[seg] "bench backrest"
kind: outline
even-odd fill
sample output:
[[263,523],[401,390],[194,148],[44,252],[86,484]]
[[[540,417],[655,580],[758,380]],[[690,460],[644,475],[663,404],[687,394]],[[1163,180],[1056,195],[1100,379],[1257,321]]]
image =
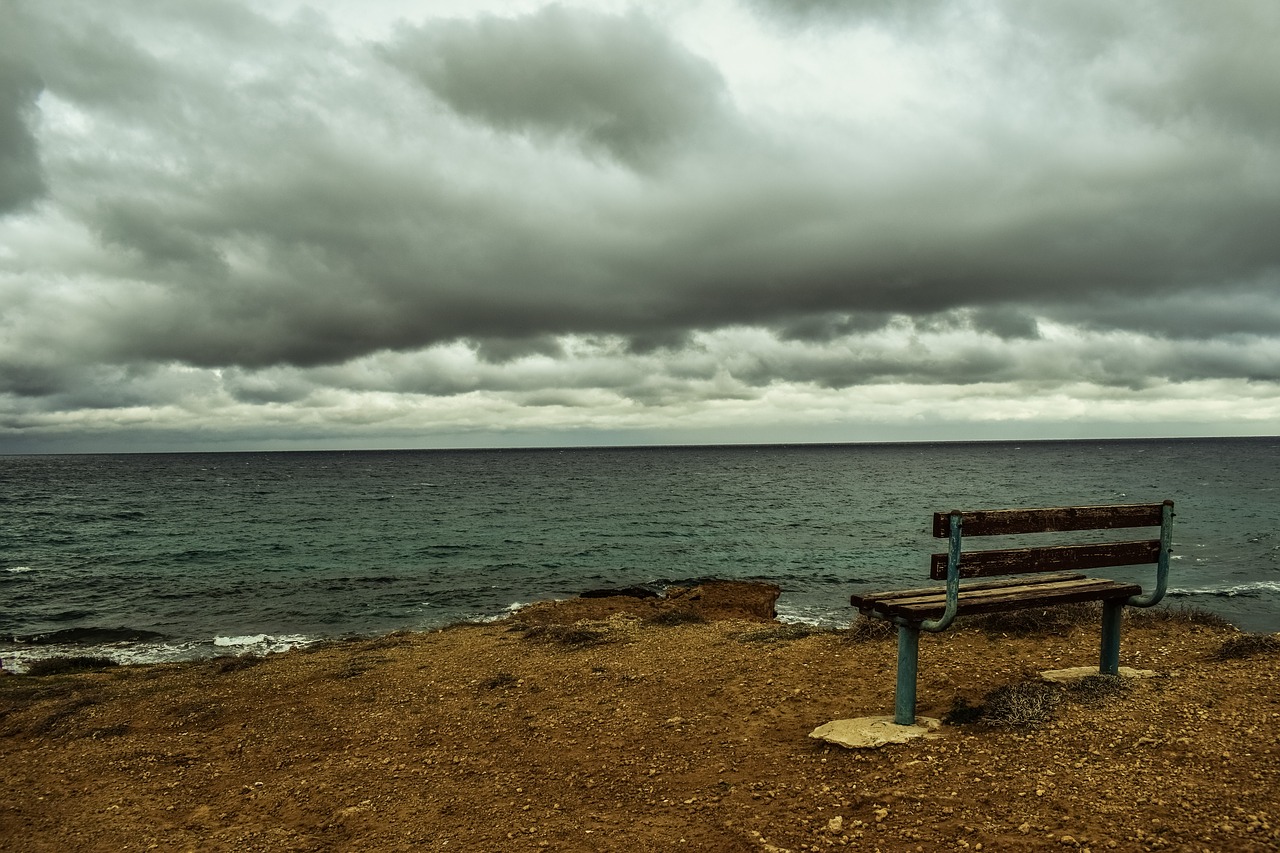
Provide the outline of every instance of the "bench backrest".
[[[953,518],[960,524],[953,550],[959,550],[959,537],[1119,529],[1141,527],[1161,527],[1161,538],[1127,541],[979,551],[959,551],[959,578],[970,578],[1034,572],[1076,571],[1105,567],[1160,563],[1162,553],[1167,553],[1168,528],[1172,514],[1173,501],[1147,504],[940,512],[934,514],[933,536],[951,539]],[[934,553],[931,558],[930,576],[938,581],[948,577],[949,553]]]

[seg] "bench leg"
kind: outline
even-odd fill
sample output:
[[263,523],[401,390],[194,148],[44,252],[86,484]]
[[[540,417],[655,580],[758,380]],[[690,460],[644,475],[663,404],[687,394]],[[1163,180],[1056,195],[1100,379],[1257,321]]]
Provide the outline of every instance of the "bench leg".
[[920,631],[918,627],[901,625],[898,630],[898,663],[894,722],[899,725],[915,725],[915,720],[917,675],[918,669],[918,651]]
[[1116,599],[1103,602],[1103,610],[1101,636],[1100,665],[1099,670],[1101,674],[1114,675],[1118,674],[1122,614],[1125,601]]

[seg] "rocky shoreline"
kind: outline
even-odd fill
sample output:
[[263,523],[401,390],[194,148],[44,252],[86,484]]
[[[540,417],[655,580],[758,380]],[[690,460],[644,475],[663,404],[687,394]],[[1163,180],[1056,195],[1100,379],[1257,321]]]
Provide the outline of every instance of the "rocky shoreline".
[[921,647],[920,712],[954,719],[939,738],[867,751],[846,750],[809,739],[811,729],[832,719],[885,712],[892,704],[895,640],[884,632],[811,630],[777,624],[760,608],[768,593],[702,587],[656,601],[619,595],[535,605],[505,622],[335,644],[271,656],[131,667],[64,675],[0,678],[0,775],[8,795],[0,809],[0,850],[564,850],[568,851],[914,849],[1273,850],[1280,846],[1280,656],[1264,647],[1244,658],[1214,659],[1238,631],[1192,615],[1136,618],[1126,623],[1122,662],[1159,673],[1108,695],[1065,697],[1043,721],[1013,728],[953,713],[980,705],[993,690],[1030,681],[1036,672],[1093,660],[1097,626],[1060,626],[1034,636],[969,626],[929,639]]

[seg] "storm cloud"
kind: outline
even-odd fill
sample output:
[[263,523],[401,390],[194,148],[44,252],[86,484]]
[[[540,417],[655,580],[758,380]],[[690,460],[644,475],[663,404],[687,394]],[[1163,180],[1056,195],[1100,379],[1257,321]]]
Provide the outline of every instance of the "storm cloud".
[[386,51],[387,59],[420,83],[455,112],[504,132],[565,139],[635,166],[658,162],[665,151],[687,141],[718,113],[723,84],[711,63],[686,51],[643,14],[603,15],[552,5],[521,19],[509,19],[485,15],[476,20],[451,20],[403,30]]
[[0,425],[9,446],[104,446],[133,433],[175,448],[209,442],[501,443],[615,440],[895,437],[903,424],[928,424],[923,437],[1053,434],[1274,431],[1280,398],[1280,72],[1280,9],[1266,0],[1145,5],[987,0],[912,2],[565,3],[355,4],[0,1]]
[[39,92],[39,80],[30,70],[17,63],[0,57],[0,215],[27,205],[43,195],[45,188],[35,138],[30,126],[35,116],[35,102]]

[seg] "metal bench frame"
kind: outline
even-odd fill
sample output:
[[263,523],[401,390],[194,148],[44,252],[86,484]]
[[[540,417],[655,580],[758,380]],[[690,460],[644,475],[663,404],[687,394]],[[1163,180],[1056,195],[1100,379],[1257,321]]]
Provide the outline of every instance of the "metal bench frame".
[[[934,537],[949,539],[948,553],[932,555],[931,578],[946,580],[946,586],[851,596],[851,603],[865,615],[885,619],[898,626],[898,662],[894,722],[900,725],[914,725],[920,631],[940,632],[948,628],[959,614],[1000,612],[1086,601],[1103,602],[1099,673],[1117,674],[1123,606],[1149,607],[1158,603],[1166,592],[1172,537],[1173,501],[1157,504],[1123,505],[1000,510],[956,511],[934,514]],[[963,535],[978,536],[1116,529],[1159,525],[1160,539],[983,551],[962,551]],[[1156,563],[1156,587],[1144,596],[1140,586],[1062,572],[1072,570]],[[1032,580],[984,582],[960,586],[960,578],[1055,572]]]

